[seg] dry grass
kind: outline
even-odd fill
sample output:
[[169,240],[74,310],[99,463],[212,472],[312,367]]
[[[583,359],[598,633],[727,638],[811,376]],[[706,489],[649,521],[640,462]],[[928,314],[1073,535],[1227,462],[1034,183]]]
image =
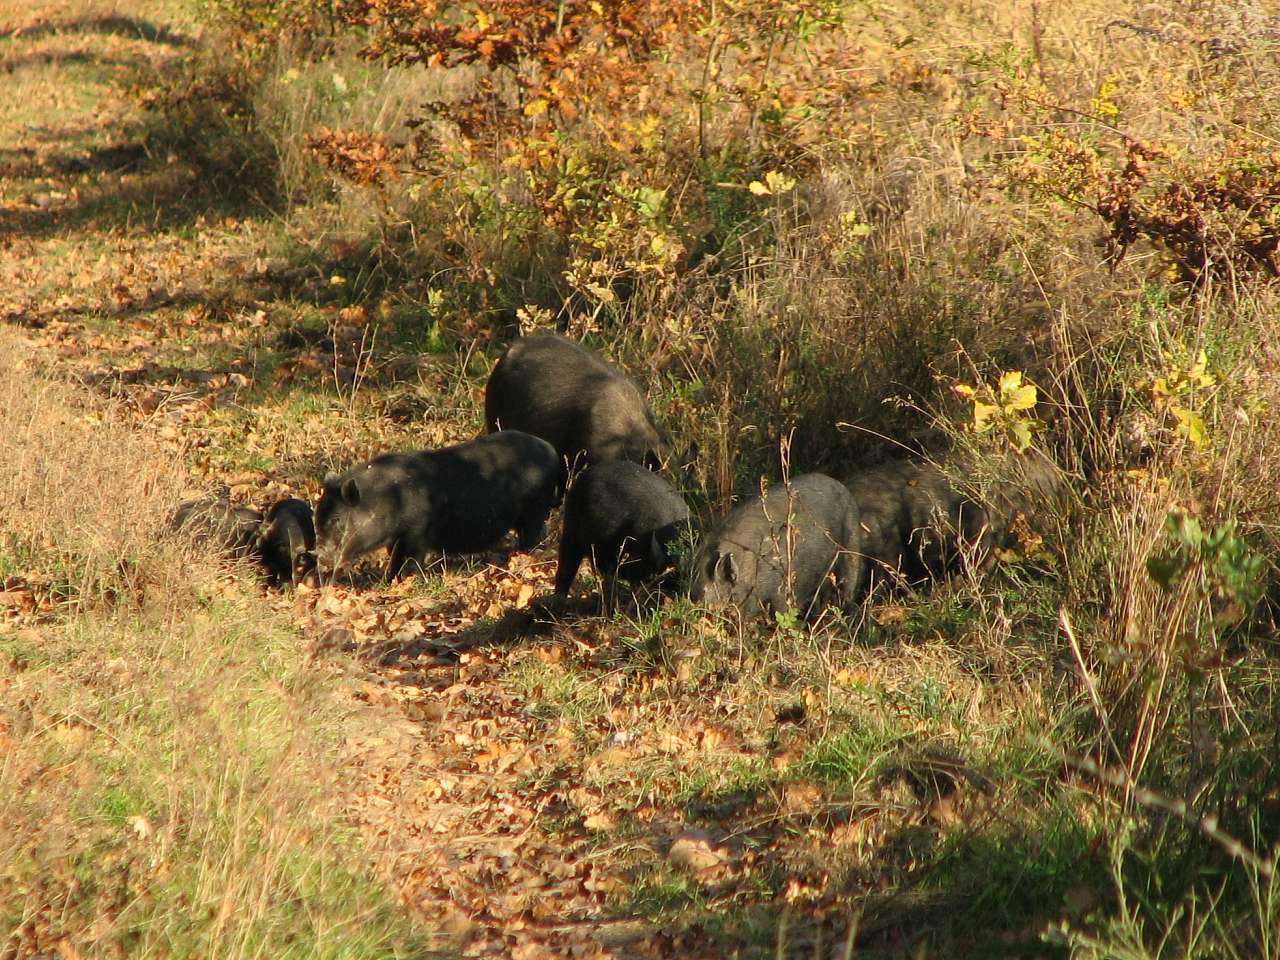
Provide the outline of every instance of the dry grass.
[[118,409],[45,375],[26,343],[5,332],[0,367],[0,459],[7,463],[0,500],[0,564],[11,606],[31,611],[16,627],[0,626],[0,817],[6,825],[0,840],[0,956],[19,957],[80,951],[151,956],[195,952],[205,956],[394,956],[407,941],[377,888],[361,876],[360,859],[335,801],[336,752],[345,723],[333,695],[335,677],[311,664],[285,613],[233,588],[211,559],[161,531],[183,479],[180,468],[144,435],[117,418]]

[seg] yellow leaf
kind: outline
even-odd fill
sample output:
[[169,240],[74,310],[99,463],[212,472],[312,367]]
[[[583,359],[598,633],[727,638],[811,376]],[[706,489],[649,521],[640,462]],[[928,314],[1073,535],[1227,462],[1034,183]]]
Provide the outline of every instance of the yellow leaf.
[[1035,385],[1027,384],[1009,393],[1004,406],[1007,411],[1019,411],[1029,409],[1035,406],[1037,397],[1037,391]]
[[765,184],[758,180],[756,181],[751,181],[747,188],[753,195],[760,196],[770,195],[771,191]]
[[1190,371],[1191,377],[1200,386],[1210,386],[1216,383],[1216,377],[1207,373],[1207,353],[1202,349],[1198,354],[1195,362]]
[[1031,444],[1033,422],[1025,420],[1015,420],[1010,424],[1009,429],[1016,449],[1020,452],[1027,450]]
[[1193,411],[1177,406],[1171,406],[1170,408],[1178,422],[1176,433],[1188,439],[1198,449],[1208,444],[1208,434],[1203,418]]
[[483,10],[477,10],[475,14],[478,28],[482,31],[487,31],[492,24],[492,18]]
[[951,386],[952,391],[961,396],[968,397],[973,397],[975,394],[975,389],[972,385],[958,383]]
[[974,404],[974,425],[976,430],[980,432],[988,429],[991,425],[991,419],[993,415],[999,412],[1000,408],[996,405],[983,402],[975,399]]
[[335,286],[344,285],[346,282],[346,278],[340,275],[334,275],[330,276],[329,283]]
[[549,103],[547,99],[543,98],[537,98],[526,104],[523,110],[524,114],[529,117],[534,117],[546,113],[549,107]]
[[794,188],[796,184],[795,179],[789,177],[777,171],[768,171],[765,176],[765,182],[770,192],[776,195],[785,194]]
[[1022,385],[1022,373],[1019,371],[1007,371],[1001,375],[999,383],[999,390],[1001,395],[1004,396],[1017,389]]

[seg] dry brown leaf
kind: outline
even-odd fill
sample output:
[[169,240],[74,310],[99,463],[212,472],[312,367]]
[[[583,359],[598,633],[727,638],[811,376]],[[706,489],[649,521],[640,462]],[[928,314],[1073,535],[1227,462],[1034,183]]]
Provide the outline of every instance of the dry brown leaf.
[[679,736],[673,733],[668,733],[659,738],[657,749],[661,752],[667,754],[676,754],[681,753],[689,749],[689,744]]
[[884,603],[873,608],[872,614],[873,618],[878,624],[886,626],[901,624],[906,621],[909,611],[904,604]]
[[808,811],[819,805],[822,799],[822,791],[817,785],[811,782],[798,782],[787,785],[783,791],[783,807],[789,813],[794,814]]
[[676,838],[668,854],[668,860],[673,866],[697,873],[704,873],[715,869],[727,863],[727,853],[720,849],[713,847],[707,838],[690,834]]
[[128,825],[140,839],[145,840],[150,839],[154,832],[154,827],[151,823],[148,818],[142,815],[135,815],[128,818]]
[[587,763],[587,770],[610,770],[633,762],[633,754],[623,747],[609,747],[591,757]]

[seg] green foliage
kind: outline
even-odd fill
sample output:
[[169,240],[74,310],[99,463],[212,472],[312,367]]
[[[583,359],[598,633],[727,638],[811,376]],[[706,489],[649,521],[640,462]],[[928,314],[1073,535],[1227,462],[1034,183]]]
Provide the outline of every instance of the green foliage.
[[636,882],[628,892],[627,900],[619,906],[620,911],[628,915],[651,916],[661,916],[671,911],[700,904],[703,899],[698,883],[693,877],[665,871],[655,871]]
[[1147,557],[1147,572],[1165,591],[1174,591],[1184,582],[1191,582],[1202,595],[1214,603],[1216,622],[1224,625],[1236,622],[1246,616],[1261,594],[1266,563],[1237,532],[1236,522],[1230,519],[1206,531],[1199,519],[1183,511],[1171,511],[1165,521],[1165,535],[1169,544],[1164,550]]
[[810,748],[798,765],[797,771],[800,776],[812,779],[840,793],[855,790],[877,772],[887,756],[900,741],[900,734],[894,729],[873,721],[870,716],[862,716],[848,723],[843,731],[823,738]]
[[1027,926],[1027,919],[1037,915],[1058,915],[1074,909],[1073,899],[1095,904],[1108,885],[1107,861],[1095,853],[1102,837],[1101,825],[1084,820],[1065,794],[1027,823],[1014,827],[993,825],[976,829],[960,829],[944,838],[930,886],[956,893],[962,891],[973,908],[964,914],[986,928],[993,924],[1034,938],[1036,928]]

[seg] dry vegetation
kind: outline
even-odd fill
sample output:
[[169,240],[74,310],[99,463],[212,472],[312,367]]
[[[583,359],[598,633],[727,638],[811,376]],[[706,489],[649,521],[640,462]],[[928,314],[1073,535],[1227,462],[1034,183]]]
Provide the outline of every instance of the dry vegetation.
[[[1280,314],[1275,287],[1280,229],[1280,19],[1264,3],[1032,3],[480,2],[217,0],[162,15],[121,0],[96,7],[0,4],[9,97],[0,172],[0,333],[0,825],[0,930],[0,956],[59,955],[644,957],[1265,957],[1280,951],[1280,706],[1275,625]],[[543,325],[590,340],[643,381],[680,454],[674,476],[705,515],[785,470],[844,472],[913,450],[956,464],[975,490],[1010,490],[1008,447],[1030,442],[1068,472],[1069,503],[1035,505],[1016,549],[991,569],[818,623],[732,624],[672,597],[538,623],[527,608],[550,587],[555,549],[442,564],[420,580],[387,586],[368,565],[345,580],[279,597],[162,532],[179,496],[221,488],[259,503],[286,492],[314,495],[323,474],[383,450],[434,445],[474,435],[488,366],[513,333]]]

